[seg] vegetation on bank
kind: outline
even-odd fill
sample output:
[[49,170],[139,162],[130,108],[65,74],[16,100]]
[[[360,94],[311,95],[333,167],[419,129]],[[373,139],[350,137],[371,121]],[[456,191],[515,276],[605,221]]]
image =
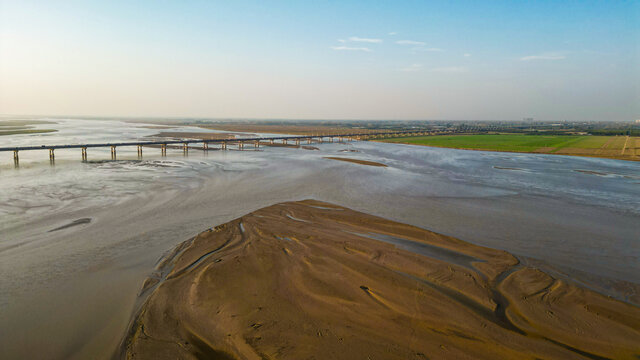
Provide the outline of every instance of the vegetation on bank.
[[390,138],[383,139],[380,141],[388,142],[430,146],[462,149],[496,151],[555,154],[589,156],[633,160],[640,160],[640,137],[618,136],[560,135],[495,134],[487,135],[449,135]]

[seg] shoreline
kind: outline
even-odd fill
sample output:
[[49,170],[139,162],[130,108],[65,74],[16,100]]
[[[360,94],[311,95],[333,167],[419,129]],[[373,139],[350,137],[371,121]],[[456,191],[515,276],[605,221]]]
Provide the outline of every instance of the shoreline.
[[[428,356],[443,357],[478,356],[488,358],[538,355],[543,358],[619,357],[632,356],[640,350],[640,308],[610,298],[572,283],[555,278],[542,271],[521,262],[508,252],[475,245],[447,236],[315,200],[276,203],[201,233],[177,246],[158,264],[165,274],[164,280],[158,281],[135,316],[119,353],[142,358],[193,356],[217,356],[224,359],[261,357],[296,358],[315,356],[347,359],[368,355],[398,358]],[[442,313],[451,314],[445,320]]]
[[537,152],[523,152],[519,151],[499,150],[495,150],[475,148],[447,147],[443,146],[420,144],[396,141],[372,140],[367,140],[374,142],[397,144],[429,147],[447,149],[465,150],[474,151],[496,152],[505,153],[530,154],[539,155],[547,155],[566,156],[581,157],[596,158],[614,160],[620,160],[637,162],[640,161],[640,157],[634,158],[627,158],[612,156],[604,156],[584,154],[565,154],[559,153]]

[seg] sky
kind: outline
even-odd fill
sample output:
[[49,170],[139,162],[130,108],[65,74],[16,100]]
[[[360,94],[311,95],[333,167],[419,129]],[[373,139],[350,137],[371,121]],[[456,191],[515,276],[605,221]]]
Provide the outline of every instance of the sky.
[[640,118],[640,1],[212,1],[72,1],[0,0],[0,114],[80,115],[109,116],[310,119],[473,120],[520,120],[526,116],[541,120],[596,121],[631,121]]

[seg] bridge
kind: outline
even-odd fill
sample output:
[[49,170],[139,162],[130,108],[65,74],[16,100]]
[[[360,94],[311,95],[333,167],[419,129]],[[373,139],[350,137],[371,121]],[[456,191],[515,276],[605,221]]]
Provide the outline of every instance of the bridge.
[[261,142],[267,142],[274,145],[276,141],[281,141],[283,145],[291,141],[299,146],[301,142],[305,141],[309,144],[313,142],[321,143],[327,139],[331,143],[336,137],[340,142],[346,138],[348,141],[374,138],[408,136],[413,136],[434,135],[436,132],[428,131],[394,131],[389,132],[349,133],[345,134],[315,135],[288,136],[272,137],[256,137],[221,139],[193,139],[150,141],[143,141],[108,143],[78,144],[49,145],[33,146],[5,147],[0,147],[0,152],[13,152],[15,165],[19,165],[19,152],[24,151],[45,150],[49,150],[49,158],[52,163],[55,159],[55,150],[60,149],[81,149],[81,153],[82,161],[87,161],[87,149],[92,148],[102,148],[109,147],[111,150],[111,156],[112,160],[116,160],[116,149],[119,147],[129,147],[136,146],[139,158],[142,156],[142,147],[147,146],[160,147],[162,157],[166,155],[166,150],[168,145],[181,145],[185,154],[188,150],[190,144],[202,144],[201,150],[207,151],[215,149],[208,146],[212,144],[221,146],[217,150],[227,150],[228,144],[237,144],[239,150],[243,149],[245,143],[253,144],[255,148],[259,147]]

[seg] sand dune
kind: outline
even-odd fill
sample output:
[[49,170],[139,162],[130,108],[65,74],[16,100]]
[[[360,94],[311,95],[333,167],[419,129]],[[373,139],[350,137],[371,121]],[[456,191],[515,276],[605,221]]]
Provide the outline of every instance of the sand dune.
[[155,280],[146,282],[146,291],[151,293],[134,322],[123,346],[123,355],[129,358],[154,359],[197,358],[224,359],[567,359],[636,358],[640,352],[640,309],[551,277],[536,269],[524,266],[510,253],[469,244],[457,239],[318,201],[307,200],[273,205],[202,233],[179,247],[173,255],[162,262]]

